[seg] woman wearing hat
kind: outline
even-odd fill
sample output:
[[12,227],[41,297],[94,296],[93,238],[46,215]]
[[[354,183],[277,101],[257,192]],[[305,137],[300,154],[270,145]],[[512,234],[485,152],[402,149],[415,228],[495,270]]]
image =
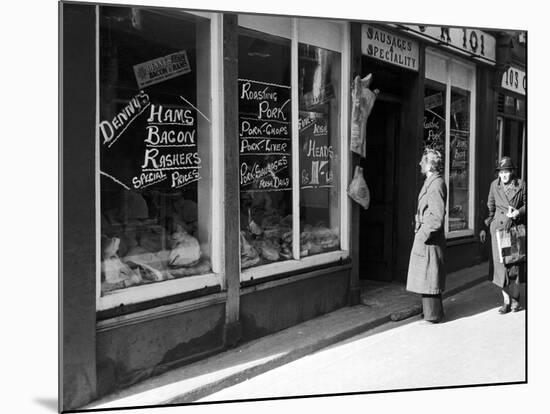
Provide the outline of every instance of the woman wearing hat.
[[438,151],[431,149],[426,149],[420,162],[421,171],[426,177],[424,184],[418,196],[418,206],[415,218],[415,235],[409,263],[406,290],[422,294],[422,301],[424,320],[433,323],[438,323],[443,320],[444,314],[441,294],[445,287],[446,272],[445,270],[444,253],[446,242],[444,229],[447,192],[446,184],[441,174],[443,167],[443,157]]
[[[493,268],[493,283],[502,288],[503,304],[499,311],[500,315],[521,310],[519,299],[519,284],[525,281],[525,264],[507,265],[500,262],[496,236],[496,231],[500,229],[510,229],[513,225],[525,222],[526,208],[526,190],[525,183],[516,177],[516,169],[510,157],[504,157],[499,161],[498,172],[498,178],[491,183],[487,203],[489,213],[485,223],[490,229],[492,244]],[[480,240],[484,243],[486,239],[486,233],[483,229],[480,234]]]

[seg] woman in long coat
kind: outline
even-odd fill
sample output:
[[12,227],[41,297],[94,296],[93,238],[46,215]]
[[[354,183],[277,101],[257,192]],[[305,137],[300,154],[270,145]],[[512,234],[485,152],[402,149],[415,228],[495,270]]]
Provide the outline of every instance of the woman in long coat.
[[[492,244],[493,272],[493,283],[502,289],[504,305],[499,309],[499,313],[504,314],[511,311],[516,312],[521,310],[519,302],[519,284],[525,281],[525,264],[507,266],[500,261],[496,237],[496,231],[504,228],[509,229],[513,224],[525,223],[526,207],[526,187],[523,181],[515,177],[515,167],[510,157],[503,157],[500,161],[498,169],[500,176],[491,183],[488,198],[488,209],[489,213],[485,223],[490,229]],[[485,241],[485,231],[483,230],[480,235],[481,241]]]
[[441,155],[437,150],[426,149],[420,163],[421,171],[426,177],[424,184],[419,194],[417,213],[415,217],[415,235],[409,265],[406,290],[422,295],[423,314],[426,321],[437,323],[442,321],[444,314],[441,294],[445,288],[446,274],[444,256],[446,242],[444,229],[447,194],[446,184],[441,174],[443,167],[443,160]]

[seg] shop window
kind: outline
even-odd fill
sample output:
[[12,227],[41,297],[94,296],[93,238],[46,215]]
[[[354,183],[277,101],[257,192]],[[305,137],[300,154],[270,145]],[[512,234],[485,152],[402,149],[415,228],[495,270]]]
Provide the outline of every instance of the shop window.
[[426,55],[426,73],[424,109],[424,147],[436,149],[443,154],[445,162],[445,178],[448,188],[446,226],[446,233],[448,237],[459,237],[473,234],[473,186],[475,150],[474,140],[475,94],[475,67],[458,60],[449,56],[437,53],[428,49]]
[[341,189],[347,186],[348,153],[344,148],[346,144],[349,91],[340,86],[349,82],[349,55],[344,52],[344,26],[337,23],[306,19],[288,19],[261,17],[252,19],[244,15],[239,17],[238,69],[240,192],[240,218],[241,280],[245,281],[338,261],[348,256],[348,199]]
[[299,60],[299,98],[300,186],[300,256],[302,257],[339,249],[340,217],[340,131],[340,53],[313,46],[300,43],[298,48]]
[[[136,301],[151,296],[148,292],[155,290],[158,297],[219,282],[199,276],[212,273],[212,162],[210,62],[210,20],[191,15],[141,8],[100,6],[99,11],[99,62],[98,167],[101,270],[100,274],[100,308],[111,306],[101,299],[120,292],[128,294],[115,303]],[[166,284],[161,290],[151,287]]]

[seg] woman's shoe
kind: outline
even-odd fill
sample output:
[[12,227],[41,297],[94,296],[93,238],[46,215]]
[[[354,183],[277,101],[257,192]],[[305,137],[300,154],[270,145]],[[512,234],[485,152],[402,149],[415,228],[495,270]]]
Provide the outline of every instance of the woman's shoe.
[[510,312],[511,310],[511,306],[509,304],[505,304],[498,310],[499,314],[506,314]]
[[443,315],[440,319],[432,320],[428,320],[424,319],[421,321],[420,322],[421,324],[426,325],[440,324],[445,322],[445,318]]

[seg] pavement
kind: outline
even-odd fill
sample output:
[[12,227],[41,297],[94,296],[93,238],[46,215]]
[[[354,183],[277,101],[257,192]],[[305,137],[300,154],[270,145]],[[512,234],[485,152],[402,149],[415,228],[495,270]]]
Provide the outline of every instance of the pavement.
[[[421,313],[421,303],[419,295],[408,293],[403,284],[373,282],[369,281],[362,285],[361,305],[346,307],[281,331],[255,340],[186,366],[168,372],[107,396],[88,405],[82,409],[96,409],[191,403],[256,376],[284,365],[327,347],[378,327],[391,321],[399,321]],[[443,297],[447,298],[487,280],[489,267],[487,262],[461,270],[447,275],[447,286]]]
[[526,383],[526,312],[511,312],[503,316],[496,311],[502,304],[501,292],[488,280],[444,300],[445,324],[425,324],[420,314],[397,322],[390,322],[301,358],[203,398],[197,402],[216,402],[270,398],[280,398],[365,392],[389,391],[478,385]]

